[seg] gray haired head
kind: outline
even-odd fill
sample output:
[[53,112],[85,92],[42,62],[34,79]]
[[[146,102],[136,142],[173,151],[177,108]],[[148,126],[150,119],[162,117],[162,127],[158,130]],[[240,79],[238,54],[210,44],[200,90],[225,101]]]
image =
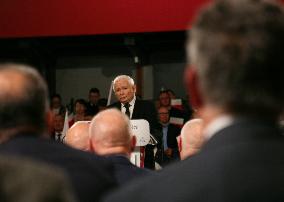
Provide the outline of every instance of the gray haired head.
[[118,75],[113,81],[113,91],[115,91],[114,86],[115,88],[115,83],[120,80],[126,80],[130,83],[129,84],[133,86],[134,84],[135,86],[135,82],[134,81],[130,76],[126,75]]
[[45,82],[37,70],[31,67],[23,65],[15,64],[0,64],[0,130],[3,135],[5,131],[32,131],[38,134],[42,133],[46,128],[46,114],[48,110],[48,93],[47,86]]
[[217,0],[201,12],[189,33],[189,38],[187,46],[189,62],[196,68],[199,78],[199,84],[201,93],[205,101],[220,107],[234,114],[260,116],[275,119],[283,109],[284,97],[284,87],[283,83],[284,73],[284,59],[283,55],[284,39],[284,18],[283,5],[278,4],[273,1],[261,0]]

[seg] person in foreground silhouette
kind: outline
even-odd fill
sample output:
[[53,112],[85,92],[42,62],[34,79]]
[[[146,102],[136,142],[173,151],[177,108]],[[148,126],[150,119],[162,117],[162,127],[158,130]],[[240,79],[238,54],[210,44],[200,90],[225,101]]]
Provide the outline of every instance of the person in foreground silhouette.
[[284,59],[283,55],[284,39],[284,19],[283,4],[279,4],[272,0],[216,0],[201,11],[192,26],[187,44],[187,48],[190,64],[185,76],[193,107],[204,122],[204,134],[207,142],[198,154],[170,167],[166,168],[156,175],[136,181],[109,196],[105,201],[109,202],[122,201],[160,201],[167,202],[196,201],[200,202],[215,201],[222,202],[259,201],[284,201],[284,140],[278,122],[280,114],[283,110],[284,96]]

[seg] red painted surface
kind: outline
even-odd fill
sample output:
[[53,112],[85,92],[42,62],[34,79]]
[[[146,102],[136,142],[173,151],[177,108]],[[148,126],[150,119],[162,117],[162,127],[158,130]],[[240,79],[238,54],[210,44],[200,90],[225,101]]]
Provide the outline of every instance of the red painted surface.
[[0,0],[0,37],[23,37],[46,36],[88,35],[99,34],[123,33],[146,32],[171,31],[185,30],[192,21],[193,17],[202,5],[211,0]]

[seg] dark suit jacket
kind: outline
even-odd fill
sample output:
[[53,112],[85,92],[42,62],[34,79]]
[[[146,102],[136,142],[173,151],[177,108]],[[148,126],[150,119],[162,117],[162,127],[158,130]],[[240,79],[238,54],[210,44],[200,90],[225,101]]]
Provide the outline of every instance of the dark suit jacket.
[[[167,140],[167,144],[169,148],[173,149],[173,154],[171,158],[167,157],[163,152],[161,155],[161,159],[159,163],[160,163],[163,165],[165,165],[169,163],[180,159],[179,156],[178,146],[176,137],[180,135],[181,129],[178,127],[172,124],[170,124],[168,125]],[[164,151],[163,144],[162,142],[161,147],[161,151]],[[160,127],[161,133],[164,133],[162,132],[163,128],[161,124]]]
[[152,171],[147,169],[139,168],[131,163],[126,157],[119,155],[112,155],[107,157],[107,159],[111,161],[113,163],[114,169],[114,174],[117,181],[119,185],[122,185],[134,179],[136,179],[142,176],[152,173]]
[[89,101],[87,104],[86,115],[92,116],[96,115],[99,111],[99,109],[97,105],[91,105],[91,104]]
[[[157,141],[161,143],[161,139],[162,137],[159,128],[157,112],[155,108],[154,104],[149,101],[143,100],[136,98],[136,99],[131,119],[144,119],[148,121],[150,126],[150,132],[157,140]],[[145,151],[145,160],[144,164],[146,168],[154,169],[154,156],[153,149],[154,147],[150,145],[147,145]],[[121,102],[117,102],[109,106],[109,108],[116,108],[120,110],[121,110]]]
[[169,124],[168,127],[167,139],[167,143],[168,147],[173,148],[178,149],[177,139],[175,138],[180,135],[181,129],[178,127],[172,124]]
[[34,137],[30,134],[26,134],[21,136],[18,135],[7,142],[0,145],[0,154],[6,154],[27,157],[45,162],[46,163],[60,167],[64,169],[70,178],[76,195],[80,201],[84,202],[91,201],[98,201],[103,194],[115,185],[115,181],[112,175],[113,168],[106,161],[106,160],[93,154],[88,153],[73,149],[63,144],[50,140],[46,140]]
[[[106,202],[125,201],[154,201],[173,202],[190,201],[207,202],[211,201],[226,202],[255,201],[259,202],[266,201],[284,201],[284,138],[276,125],[265,122],[252,120],[236,121],[236,123],[220,131],[212,137],[199,154],[180,163],[166,168],[158,175],[143,179],[141,181],[133,183],[110,196]],[[152,189],[155,185],[155,190],[154,195]]]
[[[131,119],[144,119],[148,121],[150,126],[150,133],[153,135],[155,135],[155,131],[158,127],[158,119],[157,112],[155,108],[154,104],[149,101],[143,100],[136,98],[136,99],[132,115]],[[120,102],[116,102],[109,106],[109,108],[116,108],[120,110],[121,110],[121,104]]]

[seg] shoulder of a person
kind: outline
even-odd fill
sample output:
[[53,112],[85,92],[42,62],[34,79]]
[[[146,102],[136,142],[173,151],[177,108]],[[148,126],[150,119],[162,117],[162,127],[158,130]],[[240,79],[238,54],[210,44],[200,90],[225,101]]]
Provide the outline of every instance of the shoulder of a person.
[[169,127],[174,129],[175,130],[180,131],[182,129],[177,126],[173,124],[169,124]]
[[136,99],[135,104],[139,104],[143,105],[152,106],[153,105],[154,106],[152,102],[148,100]]
[[120,102],[117,102],[113,103],[106,107],[109,108],[117,108],[121,106],[121,103]]

